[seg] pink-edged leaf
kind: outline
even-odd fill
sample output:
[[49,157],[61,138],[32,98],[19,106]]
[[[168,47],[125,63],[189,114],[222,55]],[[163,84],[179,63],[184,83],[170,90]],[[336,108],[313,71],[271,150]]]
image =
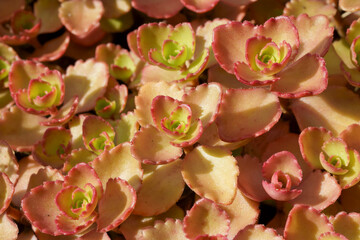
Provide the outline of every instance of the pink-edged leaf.
[[183,7],[182,2],[181,4],[180,0],[175,0],[169,3],[169,2],[162,0],[133,0],[132,2],[132,6],[136,9],[140,11],[145,13],[147,15],[154,18],[169,18],[177,14]]
[[13,184],[5,173],[0,172],[0,187],[1,191],[0,196],[0,215],[4,213],[5,211],[9,206],[11,202],[12,197],[14,193],[14,186]]
[[41,185],[45,182],[50,181],[55,181],[59,180],[62,181],[64,180],[64,177],[60,171],[49,166],[44,167],[37,170],[39,171],[33,173],[28,180],[27,188],[27,192],[31,190],[31,189]]
[[[336,13],[336,8],[332,5],[325,2],[314,0],[294,0],[290,2],[287,2],[283,11],[283,15],[289,16],[293,16],[297,17],[305,13],[309,15],[310,16],[320,15],[324,15],[329,18],[331,19]],[[301,36],[300,29],[299,33],[300,37],[300,42],[301,40]],[[297,27],[299,31],[299,27],[297,26]]]
[[215,5],[220,1],[218,0],[209,0],[211,1],[205,0],[180,0],[183,5],[187,8],[197,13],[203,13],[209,11],[215,7]]
[[219,136],[223,141],[234,142],[253,137],[256,137],[270,130],[273,125],[278,121],[281,115],[281,110],[278,98],[267,90],[260,88],[255,89],[229,89],[225,92],[216,121],[219,131]]
[[332,136],[332,133],[326,129],[322,127],[319,128],[315,127],[309,127],[305,129],[304,129],[299,136],[299,144],[301,152],[302,155],[304,160],[314,169],[321,169],[323,168],[320,162],[320,161],[319,157],[322,150],[321,148],[324,142],[328,141]]
[[217,147],[222,147],[229,150],[234,150],[249,143],[250,139],[246,139],[241,141],[235,142],[229,143],[231,142],[226,142],[222,141],[219,137],[217,126],[214,122],[207,127],[202,134],[198,142],[203,145]]
[[107,182],[104,194],[100,200],[98,206],[99,217],[97,221],[97,228],[99,232],[106,232],[116,227],[124,221],[130,215],[133,210],[135,206],[137,195],[136,197],[136,192],[132,186],[126,181],[119,178],[110,178]]
[[230,221],[227,213],[223,210],[215,203],[210,200],[204,198],[197,201],[189,211],[184,219],[183,224],[185,233],[188,238],[193,239],[200,235],[207,235],[212,236],[220,234],[226,236],[229,230]]
[[85,218],[73,219],[72,219],[67,216],[63,214],[58,215],[55,220],[55,222],[59,230],[64,235],[71,235],[76,234],[87,229],[88,228],[94,223],[98,216],[96,212],[94,212],[89,216]]
[[262,184],[262,185],[267,194],[273,199],[274,199],[278,201],[288,201],[297,198],[302,192],[303,191],[299,189],[295,189],[279,188],[278,185],[279,180],[276,183],[264,181],[263,179]]
[[100,233],[95,230],[93,230],[89,232],[77,239],[78,240],[111,240],[107,233]]
[[[304,56],[309,53],[312,54],[317,54],[322,57],[326,54],[330,46],[332,41],[334,28],[329,26],[329,20],[326,16],[318,15],[310,17],[306,14],[302,14],[296,18],[292,20],[298,31],[300,43],[299,47],[298,52],[294,61],[296,61]],[[316,35],[312,34],[312,33],[316,32]]]
[[142,236],[141,231],[147,227],[149,228],[154,226],[156,220],[159,220],[164,221],[169,218],[176,219],[183,219],[184,215],[184,211],[179,207],[176,205],[174,205],[167,211],[159,215],[154,216],[150,217],[144,217],[132,214],[122,223],[118,229],[124,236],[127,240],[134,240],[138,239]]
[[339,0],[339,6],[342,10],[347,11],[354,12],[359,10],[360,8],[360,1],[358,0]]
[[181,221],[177,219],[168,218],[164,221],[156,221],[152,227],[144,228],[140,230],[140,240],[150,240],[154,239],[161,240],[174,239],[181,240],[185,240],[187,239],[185,235],[185,233],[183,229],[183,225]]
[[56,216],[61,213],[56,204],[55,199],[56,194],[62,189],[63,181],[56,181],[54,182],[46,182],[41,186],[34,188],[25,196],[21,202],[21,206],[23,210],[26,217],[27,217],[34,227],[38,228],[41,232],[55,236],[63,234],[58,229],[55,223]]
[[355,123],[350,125],[345,129],[345,130],[340,133],[339,138],[343,139],[346,143],[348,147],[357,151],[360,151],[360,140],[359,142],[357,136],[360,136],[357,134],[360,134],[360,125],[359,123]]
[[72,34],[80,36],[85,34],[94,29],[97,23],[98,23],[104,12],[102,1],[80,0],[62,2],[59,11],[59,17],[61,21],[64,25]]
[[62,27],[62,24],[59,17],[58,16],[58,10],[60,6],[60,2],[56,0],[40,0],[34,3],[34,14],[41,22],[41,27],[39,33],[49,33],[54,32],[58,30]]
[[131,146],[130,143],[124,143],[118,145],[109,151],[104,151],[101,155],[91,162],[91,165],[94,169],[98,175],[104,187],[110,178],[120,178],[127,181],[135,190],[139,190],[142,181],[143,171],[141,167],[141,162],[133,157],[130,150]]
[[108,81],[109,73],[106,64],[99,62],[95,62],[94,59],[89,59],[85,61],[85,62],[81,60],[77,61],[74,66],[69,66],[66,71],[64,79],[66,90],[65,95],[64,102],[67,102],[75,96],[79,96],[79,103],[77,113],[87,111],[93,109],[95,105],[97,98],[103,96],[105,92]]
[[173,161],[177,159],[182,155],[183,151],[181,147],[177,147],[170,144],[171,139],[166,135],[158,130],[154,127],[150,125],[143,127],[133,136],[132,143],[131,151],[133,156],[137,159],[141,161],[146,164],[164,164]]
[[279,80],[274,83],[271,87],[271,91],[275,93],[279,96],[285,98],[297,98],[312,95],[318,95],[326,89],[327,85],[327,72],[324,59],[316,55],[307,54],[285,70],[278,74]]
[[334,86],[329,87],[323,93],[317,96],[306,97],[293,101],[291,108],[296,118],[298,124],[301,130],[309,126],[320,127],[324,127],[332,132],[336,136],[346,129],[347,126],[360,121],[360,99],[358,95],[344,87]]
[[327,232],[322,234],[321,234],[318,239],[319,240],[347,240],[349,239],[344,236],[344,235],[334,232]]
[[47,119],[43,122],[41,122],[41,125],[48,126],[54,126],[63,125],[70,121],[75,114],[76,113],[79,102],[79,99],[76,95],[75,97],[64,104],[62,106],[56,113],[56,114]]
[[129,48],[131,51],[132,52],[139,58],[141,58],[140,54],[138,50],[137,41],[137,29],[135,29],[135,30],[127,34],[127,41]]
[[[319,211],[314,208],[304,205],[299,205],[294,206],[290,212],[287,219],[284,231],[284,235],[285,239],[289,240],[312,239],[317,239],[322,233],[329,232],[335,232],[333,227],[325,215],[320,213]],[[307,226],[306,231],[303,231],[300,226]]]
[[298,197],[289,203],[296,204],[305,204],[310,206],[315,209],[322,210],[332,204],[337,200],[341,193],[341,188],[337,182],[335,178],[326,172],[321,172],[320,170],[316,170],[308,175],[299,186],[298,189],[302,189],[302,194]]
[[3,140],[5,140],[14,150],[19,151],[31,151],[34,144],[39,141],[42,137],[47,127],[41,125],[40,123],[46,120],[45,118],[36,115],[30,114],[20,110],[17,106],[13,106],[9,108],[4,108],[1,110],[0,127],[0,134]]
[[13,151],[6,141],[0,140],[0,172],[1,172],[7,175],[7,176],[14,185],[16,183],[19,176],[18,173],[19,169],[19,165],[17,161]]
[[228,205],[232,203],[236,195],[237,183],[237,178],[239,174],[239,171],[237,167],[235,158],[227,151],[221,148],[201,146],[199,146],[187,154],[183,161],[181,174],[182,173],[184,180],[189,187],[199,195],[215,202]]
[[246,46],[246,42],[248,38],[255,36],[256,32],[254,25],[249,22],[242,22],[244,23],[236,22],[232,22],[225,25],[219,26],[214,29],[214,40],[212,45],[214,53],[215,58],[219,63],[221,67],[230,73],[234,73],[234,64],[237,62],[245,62],[246,60],[245,56]]
[[227,235],[228,239],[234,239],[237,233],[248,225],[255,224],[258,219],[260,212],[259,207],[259,203],[247,198],[238,188],[237,191],[236,196],[234,200],[230,205],[225,205],[221,204],[217,205],[224,210],[225,210],[229,217],[230,221],[230,227],[229,231]]
[[250,155],[246,155],[242,157],[240,156],[236,158],[237,160],[240,172],[238,179],[238,186],[245,196],[255,201],[260,202],[269,199],[268,195],[265,191],[262,186],[262,182],[263,178],[261,170],[262,169],[262,165],[259,160],[259,159],[255,157],[251,157]]
[[335,217],[330,220],[332,223],[334,227],[335,232],[336,232],[343,235],[347,239],[358,239],[360,233],[359,229],[360,225],[360,214],[355,212],[347,213],[343,211],[338,213],[337,213]]
[[210,83],[208,84],[203,84],[196,87],[192,89],[183,95],[182,99],[184,103],[188,104],[191,108],[192,114],[192,119],[201,119],[202,123],[204,129],[208,127],[214,121],[218,114],[222,97],[222,90],[221,85],[214,83]]
[[185,185],[184,181],[181,174],[181,160],[177,160],[163,165],[143,165],[144,172],[142,185],[140,189],[137,194],[137,200],[135,208],[133,214],[144,216],[151,216],[166,212],[169,209],[179,200],[184,189]]
[[1,215],[0,216],[0,231],[2,235],[2,239],[7,240],[21,240],[18,236],[19,230],[17,225],[7,214],[3,214]]
[[267,240],[284,240],[284,238],[277,233],[276,230],[271,228],[266,228],[264,225],[254,224],[246,227],[240,231],[238,233],[235,237],[234,240],[254,240],[258,239]]
[[45,43],[44,45],[37,49],[30,55],[30,59],[38,61],[54,61],[60,58],[65,52],[70,42],[70,36],[67,32],[65,33],[59,37],[51,40]]
[[85,188],[86,185],[90,183],[93,187],[94,186],[97,192],[97,198],[100,199],[103,193],[103,189],[102,184],[97,174],[94,169],[87,164],[85,163],[80,163],[75,166],[69,171],[67,176],[65,176],[64,181],[64,187],[69,186],[76,186],[80,188]]

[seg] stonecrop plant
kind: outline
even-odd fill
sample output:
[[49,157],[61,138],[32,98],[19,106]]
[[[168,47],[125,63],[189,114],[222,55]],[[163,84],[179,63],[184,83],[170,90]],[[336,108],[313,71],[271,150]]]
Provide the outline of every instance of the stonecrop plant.
[[15,0],[0,2],[0,239],[7,240],[251,240],[360,240],[360,0]]

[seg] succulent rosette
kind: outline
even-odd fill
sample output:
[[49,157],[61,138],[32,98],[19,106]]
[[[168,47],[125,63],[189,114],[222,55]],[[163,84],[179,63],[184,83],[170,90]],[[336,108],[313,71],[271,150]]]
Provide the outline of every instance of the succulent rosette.
[[310,127],[303,130],[299,138],[299,143],[303,157],[313,169],[323,169],[335,176],[339,183],[342,189],[346,189],[352,187],[360,181],[360,165],[359,144],[356,138],[360,128],[359,124],[353,124],[347,128],[337,137],[333,137],[333,133],[323,128]]
[[[114,228],[127,218],[135,206],[136,197],[135,190],[124,180],[117,178],[108,180],[104,191],[102,184],[95,171],[88,165],[84,163],[80,163],[71,169],[63,181],[58,180],[45,182],[41,185],[31,190],[24,198],[21,204],[26,216],[34,226],[42,232],[54,236],[80,234],[96,222],[98,232],[105,232]],[[115,197],[112,195],[116,193]]]
[[[281,16],[267,20],[263,25],[255,26],[249,22],[232,22],[215,28],[214,33],[213,49],[215,56],[221,67],[231,74],[235,74],[239,81],[248,85],[254,86],[271,85],[271,91],[283,98],[296,98],[305,96],[318,94],[325,90],[327,83],[327,71],[325,67],[325,62],[323,58],[331,43],[333,31],[333,27],[329,27],[329,20],[324,16],[318,16],[310,17],[304,14],[296,18]],[[319,34],[309,34],[308,29],[310,27]]]
[[39,63],[29,61],[17,60],[11,66],[9,78],[9,89],[18,107],[29,113],[43,115],[53,114],[57,112],[57,107],[63,102],[65,91],[65,85],[61,74],[56,70],[51,70]]
[[137,53],[142,60],[150,64],[150,66],[145,67],[143,71],[143,81],[159,81],[157,80],[149,80],[149,75],[154,79],[161,76],[168,81],[182,82],[185,81],[191,81],[195,79],[205,70],[209,57],[209,49],[205,48],[199,53],[195,53],[196,40],[195,33],[189,23],[183,23],[179,24],[174,27],[163,23],[151,23],[142,25],[134,32],[128,38],[132,50]]
[[[133,141],[133,155],[145,163],[155,164],[159,164],[174,160],[180,157],[182,153],[182,148],[190,146],[198,141],[204,129],[214,121],[218,113],[222,95],[222,90],[220,85],[214,83],[200,85],[190,90],[182,96],[182,101],[173,98],[169,96],[160,95],[156,96],[152,99],[151,110],[151,115],[152,121],[144,125],[135,135]],[[153,144],[148,144],[149,151],[145,152],[141,150],[145,142],[150,142]],[[140,112],[145,112],[141,108]],[[212,97],[210,100],[210,93]],[[160,142],[163,144],[156,144]]]

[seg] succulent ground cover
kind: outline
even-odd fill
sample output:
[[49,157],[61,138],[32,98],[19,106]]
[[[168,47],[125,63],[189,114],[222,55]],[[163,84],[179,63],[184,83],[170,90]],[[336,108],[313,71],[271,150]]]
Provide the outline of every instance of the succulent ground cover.
[[55,0],[14,0],[0,2],[0,238],[6,240],[116,240],[120,239],[133,240],[356,240],[360,237],[360,1],[354,0]]

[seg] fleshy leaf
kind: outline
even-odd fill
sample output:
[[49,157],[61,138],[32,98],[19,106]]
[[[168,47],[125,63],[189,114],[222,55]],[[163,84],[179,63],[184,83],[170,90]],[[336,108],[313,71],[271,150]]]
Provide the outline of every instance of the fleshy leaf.
[[49,33],[54,32],[58,30],[62,27],[62,24],[59,17],[58,16],[58,10],[60,6],[60,5],[59,1],[55,0],[40,0],[34,3],[34,14],[41,22],[41,27],[39,33]]
[[66,71],[64,79],[66,90],[65,95],[64,102],[67,102],[75,96],[79,96],[79,103],[77,113],[87,111],[92,109],[95,105],[97,98],[103,96],[106,90],[106,85],[107,87],[109,73],[106,64],[100,62],[96,62],[92,59],[89,59],[84,62],[80,60],[76,62],[74,66],[69,66]]
[[259,88],[255,89],[229,89],[225,92],[216,121],[219,131],[219,136],[223,141],[232,142],[243,140],[247,138],[256,137],[270,130],[270,129],[279,119],[281,115],[279,100],[277,97],[265,89]]
[[173,219],[169,218],[164,221],[157,221],[155,222],[153,227],[147,228],[142,229],[140,232],[141,237],[139,238],[142,240],[150,240],[154,239],[161,240],[174,239],[183,240],[187,239],[185,235],[185,233],[183,229],[183,225],[181,221],[177,219]]
[[262,165],[259,160],[259,159],[255,157],[251,157],[250,155],[245,155],[243,156],[239,156],[236,158],[237,160],[240,172],[238,179],[238,186],[245,196],[255,201],[260,202],[269,199],[269,197],[262,186],[262,182],[263,178],[261,170],[262,169]]
[[182,173],[184,180],[191,189],[201,196],[211,200],[217,203],[225,204],[227,205],[232,203],[236,195],[237,183],[237,178],[239,174],[239,171],[237,167],[235,158],[231,156],[230,152],[228,152],[220,148],[201,146],[199,146],[187,154],[183,161],[182,169]]
[[220,1],[218,0],[209,0],[211,1],[205,0],[180,0],[185,7],[197,13],[203,13],[209,11],[215,7],[215,5]]
[[[308,53],[313,54],[317,54],[322,57],[326,54],[332,42],[333,34],[334,29],[329,26],[329,21],[327,17],[320,15],[318,11],[314,16],[310,17],[306,14],[302,14],[296,18],[297,19],[292,20],[298,31],[300,43],[299,47],[298,52],[294,61],[296,61],[301,58]],[[321,4],[321,2],[315,1],[307,1],[311,4],[312,3],[316,4],[317,2]],[[327,7],[331,9],[333,7],[329,4]],[[312,33],[316,32],[316,35],[312,34]]]
[[206,234],[212,236],[219,234],[226,236],[229,230],[230,221],[228,216],[226,212],[220,208],[217,204],[207,199],[203,198],[203,199],[198,200],[188,212],[183,222],[184,228],[185,233],[188,238],[193,239],[197,236]]
[[97,23],[98,23],[104,12],[103,3],[100,1],[82,0],[78,1],[70,1],[62,2],[59,11],[59,17],[61,21],[64,25],[72,34],[80,36],[85,34],[94,29]]
[[219,207],[226,211],[229,217],[230,221],[230,228],[227,237],[232,240],[240,230],[244,228],[248,225],[255,224],[257,220],[260,213],[259,207],[259,203],[247,198],[238,188],[237,191],[236,196],[233,202],[229,205],[218,204]]
[[[58,229],[55,223],[55,217],[61,213],[56,204],[54,199],[56,195],[62,188],[62,181],[57,181],[55,182],[46,182],[41,186],[32,189],[23,199],[21,203],[21,206],[24,211],[25,216],[27,217],[34,227],[38,228],[41,232],[55,236],[63,234]],[[41,204],[38,203],[41,202]]]
[[175,0],[171,2],[170,3],[165,0],[157,0],[149,2],[148,0],[133,0],[132,2],[132,6],[136,9],[146,14],[151,17],[160,19],[161,18],[169,18],[175,15],[183,8],[183,4],[179,0]]
[[47,128],[41,125],[40,123],[46,120],[45,118],[22,111],[16,106],[13,106],[8,109],[4,107],[1,111],[2,118],[1,116],[0,121],[0,134],[3,140],[5,140],[14,150],[19,151],[31,151],[34,144],[42,138],[43,134]]
[[97,223],[98,224],[97,228],[99,232],[106,232],[116,227],[124,221],[130,215],[133,210],[135,206],[136,200],[136,192],[127,181],[123,180],[120,178],[112,178],[107,181],[105,192],[103,196],[99,202],[98,206],[99,216]]
[[305,178],[298,188],[302,190],[302,194],[289,203],[296,204],[305,204],[310,206],[315,209],[322,210],[332,204],[337,200],[341,193],[341,188],[337,182],[335,178],[326,172],[321,172],[320,170],[316,170],[316,171],[309,174],[307,178]]
[[[326,216],[322,214],[317,210],[311,207],[304,205],[295,205],[293,209],[291,210],[287,219],[284,231],[284,238],[290,240],[311,239],[316,240],[322,233],[329,232],[334,232],[333,226],[330,223]],[[306,226],[306,232],[297,226]]]
[[147,125],[149,126],[142,127],[134,136],[132,140],[132,146],[131,151],[133,156],[137,159],[141,161],[146,164],[163,164],[174,161],[182,155],[183,151],[181,147],[177,147],[170,144],[171,139],[168,136],[161,132],[151,125]]
[[350,160],[348,165],[346,168],[347,172],[343,175],[341,175],[337,176],[338,179],[341,187],[344,189],[352,187],[360,181],[360,154],[355,150],[349,150],[349,156]]
[[131,155],[130,149],[131,145],[128,143],[125,143],[118,145],[109,151],[105,151],[91,163],[92,166],[97,173],[104,187],[109,179],[118,177],[122,179],[127,181],[135,190],[139,190],[142,181],[143,171],[141,167],[141,163]]
[[296,118],[298,124],[301,130],[309,126],[320,127],[324,127],[332,132],[336,136],[346,129],[347,126],[360,121],[360,100],[359,96],[350,91],[346,87],[330,86],[323,93],[317,96],[306,97],[296,100],[290,105]]
[[325,90],[327,86],[327,72],[324,59],[316,55],[307,54],[292,65],[277,75],[280,79],[271,86],[271,91],[275,93],[280,97],[287,98],[297,98],[311,95],[315,95],[319,94]]
[[144,172],[142,185],[140,189],[137,194],[137,200],[135,208],[133,212],[134,214],[144,216],[150,216],[157,215],[161,213],[165,212],[173,206],[180,198],[185,186],[180,170],[181,166],[181,160],[177,160],[167,164],[161,165],[143,165]]
[[344,236],[348,239],[357,239],[360,233],[359,229],[360,225],[360,216],[359,214],[354,212],[350,213],[343,212],[339,212],[331,221],[334,227],[335,232],[336,232],[343,235]]
[[271,228],[267,228],[263,225],[253,224],[255,225],[250,225],[243,229],[235,236],[234,240],[255,240],[259,239],[266,240],[281,240],[285,239],[281,236],[279,236],[275,230]]
[[5,211],[9,206],[11,202],[12,197],[14,193],[14,186],[13,184],[5,173],[0,172],[0,187],[1,191],[0,198],[0,215],[4,213]]
[[4,240],[13,240],[17,239],[22,240],[18,238],[18,236],[19,230],[17,224],[11,220],[11,219],[7,214],[3,214],[1,215],[0,216],[0,231]]

